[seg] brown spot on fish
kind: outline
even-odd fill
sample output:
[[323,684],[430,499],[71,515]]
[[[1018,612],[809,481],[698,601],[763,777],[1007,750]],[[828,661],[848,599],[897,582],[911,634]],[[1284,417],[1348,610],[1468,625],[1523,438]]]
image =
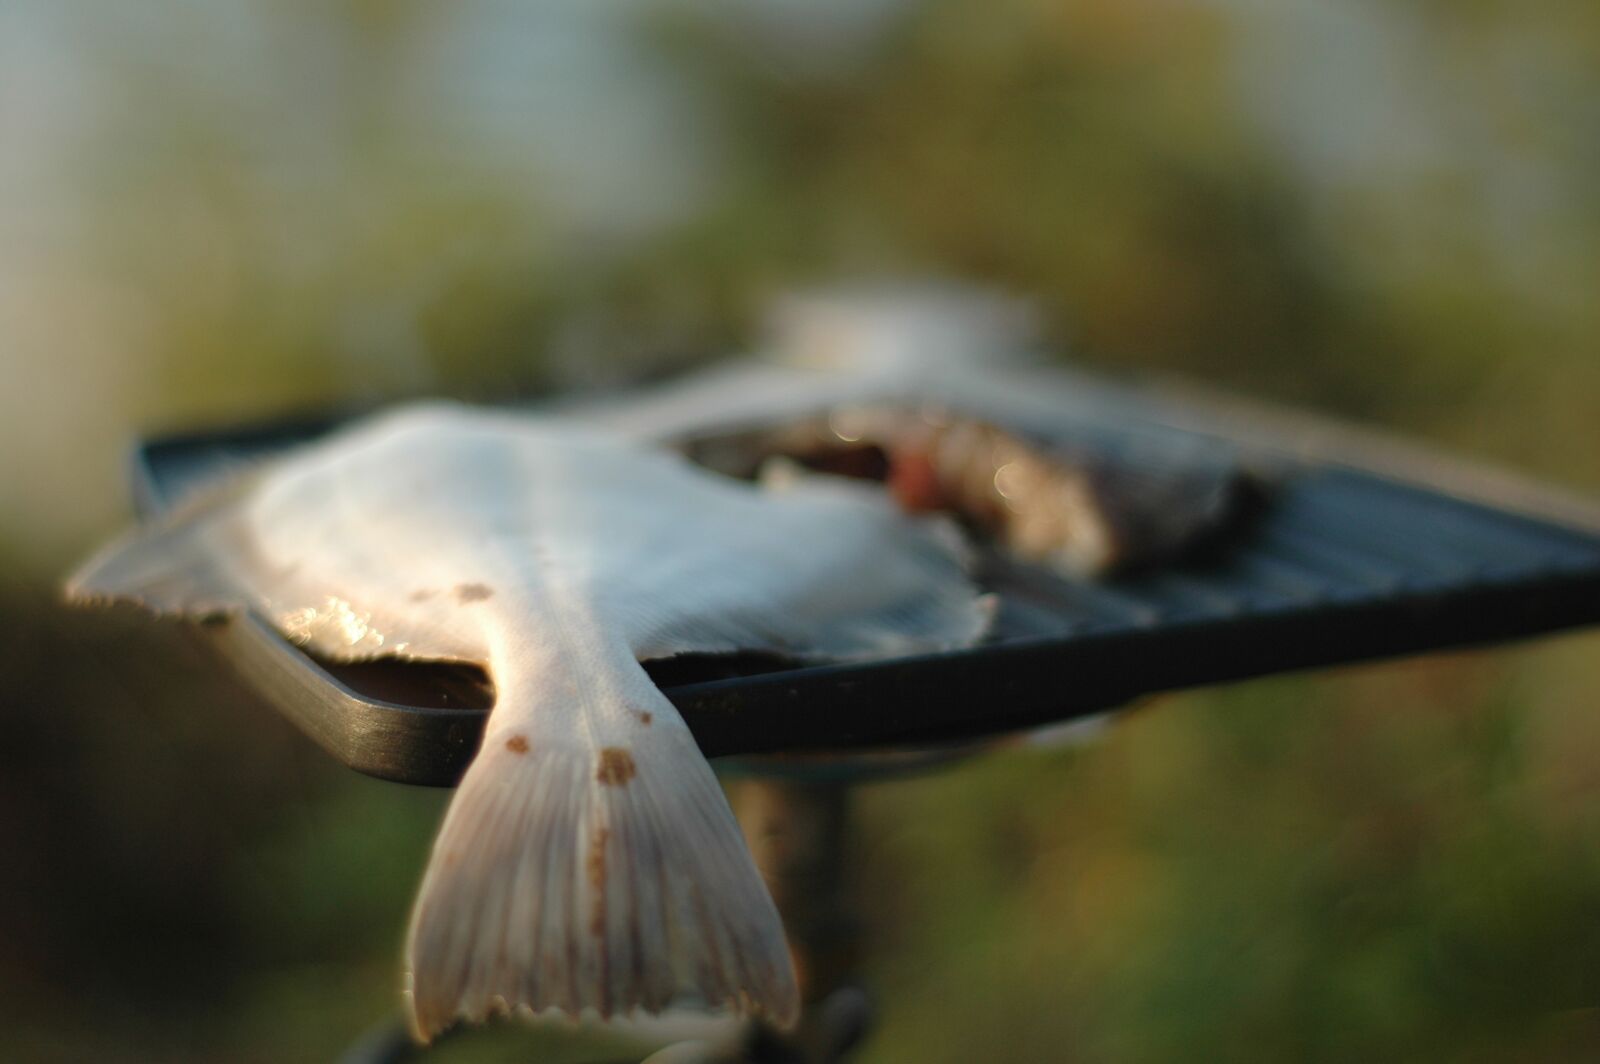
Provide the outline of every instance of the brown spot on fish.
[[620,747],[607,747],[600,750],[596,779],[602,784],[612,786],[625,786],[636,774],[636,766],[628,750]]
[[434,597],[438,592],[434,589],[423,588],[413,591],[409,597],[410,601],[418,603],[426,601]]
[[520,734],[516,734],[507,739],[505,746],[508,750],[519,755],[527,753],[529,746],[526,737]]
[[645,726],[650,726],[653,721],[653,714],[648,711],[636,711],[640,723]]
[[455,595],[460,603],[465,604],[486,600],[492,597],[494,593],[493,589],[481,583],[462,583],[455,588]]
[[588,860],[588,877],[590,885],[594,892],[594,901],[589,928],[592,935],[604,936],[606,925],[606,898],[607,864],[606,849],[610,833],[606,826],[598,826],[592,836]]
[[892,496],[904,510],[913,513],[937,512],[951,507],[952,503],[942,486],[939,471],[934,456],[929,449],[906,447],[895,453],[887,478],[888,487]]

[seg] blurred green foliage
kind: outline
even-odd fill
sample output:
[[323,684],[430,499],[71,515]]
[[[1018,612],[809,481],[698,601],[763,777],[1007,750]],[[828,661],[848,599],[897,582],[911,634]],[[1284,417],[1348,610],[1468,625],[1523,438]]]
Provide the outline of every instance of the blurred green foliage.
[[[126,617],[61,614],[52,588],[62,568],[125,518],[116,449],[136,430],[431,392],[497,397],[657,374],[750,343],[763,300],[791,285],[912,273],[974,278],[1037,298],[1058,348],[1110,372],[1169,371],[1382,424],[1591,491],[1600,489],[1600,153],[1600,14],[1587,3],[1274,5],[1166,0],[656,4],[445,6],[355,1],[339,4],[10,7],[0,23],[0,308],[8,518],[0,527],[0,668],[9,734],[1,749],[0,1056],[27,1061],[326,1060],[395,1001],[399,931],[442,798],[341,771],[182,636]],[[868,787],[855,859],[885,1018],[866,1060],[1588,1060],[1600,1051],[1600,676],[1592,635],[1523,647],[1270,681],[1161,700],[1086,750],[999,753],[931,777]],[[514,1028],[444,1046],[438,1060],[528,1059],[540,1040]]]

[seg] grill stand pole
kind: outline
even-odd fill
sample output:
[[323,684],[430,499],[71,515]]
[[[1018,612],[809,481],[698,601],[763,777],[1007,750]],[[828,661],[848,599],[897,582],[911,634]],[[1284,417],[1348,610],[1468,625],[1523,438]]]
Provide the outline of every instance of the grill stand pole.
[[861,920],[854,907],[847,870],[852,844],[849,785],[841,782],[816,782],[768,776],[743,779],[733,789],[732,800],[753,855],[784,920],[804,1004],[800,1026],[785,1037],[757,1023],[744,1057],[731,1058],[753,1064],[831,1064],[842,1059],[865,1038],[872,1021],[872,1003],[856,981],[862,952]]
[[[781,1033],[757,1020],[741,1026],[730,1038],[713,1043],[693,1042],[670,1045],[650,1055],[643,1064],[837,1064],[864,1039],[871,1025],[873,1009],[867,994],[854,982],[861,952],[859,919],[851,904],[845,871],[851,839],[849,784],[838,782],[814,782],[767,776],[750,776],[733,783],[730,797],[754,857],[784,920],[804,1004],[801,1020],[794,1032]],[[403,1023],[391,1019],[371,1030],[340,1057],[340,1064],[401,1064],[426,1058],[426,1050],[412,1043]],[[447,1039],[464,1032],[456,1028],[442,1036]]]

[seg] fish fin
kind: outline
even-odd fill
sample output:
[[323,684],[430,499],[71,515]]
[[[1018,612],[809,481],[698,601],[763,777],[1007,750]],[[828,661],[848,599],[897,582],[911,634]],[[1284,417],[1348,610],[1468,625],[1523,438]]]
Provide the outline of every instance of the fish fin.
[[798,1017],[798,991],[780,920],[714,776],[669,702],[660,697],[645,717],[655,722],[628,747],[542,746],[537,729],[493,728],[451,803],[432,853],[413,913],[407,944],[407,993],[413,1034],[426,1042],[458,1020],[480,1021],[495,1013],[592,1010],[604,1018],[633,1012],[658,1013],[683,991],[738,1013],[759,1013],[786,1027]]
[[68,604],[99,607],[128,602],[155,615],[203,622],[223,619],[252,608],[289,640],[329,660],[349,662],[386,657],[404,660],[484,663],[487,651],[459,621],[458,610],[471,586],[436,593],[380,608],[355,601],[340,590],[344,574],[307,571],[297,559],[269,557],[248,530],[238,503],[254,479],[205,490],[152,523],[127,532],[96,553],[67,579],[63,591]]
[[222,558],[207,546],[224,514],[219,506],[204,505],[185,508],[170,518],[126,532],[96,553],[68,578],[63,591],[69,604],[90,606],[129,602],[159,616],[174,616],[197,620],[217,619],[242,610],[248,599],[236,581],[230,579]]
[[860,660],[946,651],[974,645],[989,631],[997,608],[994,596],[979,592],[969,575],[974,553],[958,526],[946,516],[905,515],[876,484],[807,470],[780,460],[763,470],[764,486],[777,499],[785,498],[837,519],[818,525],[827,535],[794,544],[787,558],[764,559],[759,567],[740,567],[730,558],[716,571],[697,575],[700,593],[715,592],[721,609],[681,611],[634,643],[641,660],[685,654],[767,650],[801,659]]

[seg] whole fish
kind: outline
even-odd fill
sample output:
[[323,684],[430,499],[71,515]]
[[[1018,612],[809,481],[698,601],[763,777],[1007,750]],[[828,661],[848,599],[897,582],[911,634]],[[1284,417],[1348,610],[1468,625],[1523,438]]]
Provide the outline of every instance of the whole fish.
[[969,582],[961,535],[943,519],[907,515],[881,489],[833,477],[786,477],[782,485],[746,483],[705,471],[675,454],[561,420],[433,403],[368,419],[206,493],[162,521],[110,545],[69,581],[69,597],[80,602],[131,601],[159,614],[205,619],[257,610],[290,639],[331,660],[398,659],[478,663],[491,675],[497,696],[479,750],[448,807],[419,890],[407,941],[408,996],[414,1032],[425,1041],[455,1022],[511,1011],[657,1012],[682,994],[789,1025],[800,1005],[781,923],[712,772],[679,715],[639,662],[684,653],[766,650],[802,658],[850,659],[935,651],[972,644],[986,632],[993,605]]

